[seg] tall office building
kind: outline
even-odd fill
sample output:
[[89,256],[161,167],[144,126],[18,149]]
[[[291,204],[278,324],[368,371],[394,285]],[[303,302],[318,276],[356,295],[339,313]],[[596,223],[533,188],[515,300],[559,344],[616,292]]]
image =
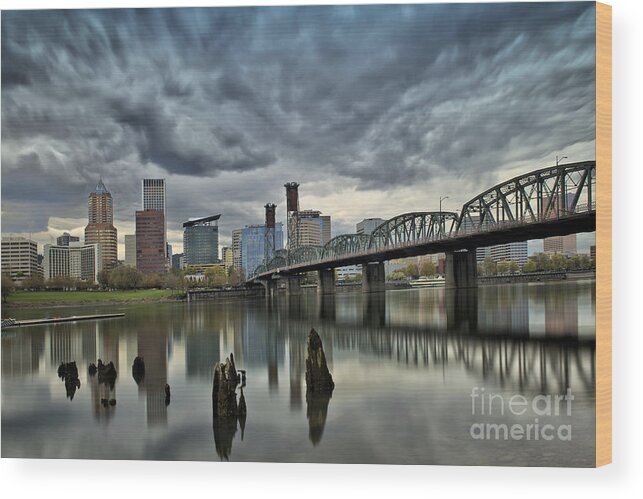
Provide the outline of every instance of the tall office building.
[[64,232],[61,236],[57,237],[57,245],[60,246],[69,246],[70,242],[80,242],[80,238],[75,236],[70,235],[68,232]]
[[[163,239],[164,257],[168,259],[167,246],[167,221],[166,198],[166,186],[165,179],[142,179],[142,210],[155,210],[163,213]],[[168,260],[165,265],[168,267],[172,264]]]
[[299,238],[299,246],[324,246],[331,238],[331,217],[321,215],[321,212],[316,210],[306,210],[298,212]]
[[569,256],[577,254],[577,238],[576,234],[569,234],[571,235],[550,237],[543,240],[543,251],[546,253],[557,253]]
[[125,265],[133,267],[136,267],[136,235],[134,234],[124,235],[125,251]]
[[177,254],[173,254],[172,257],[172,267],[179,270],[184,268],[184,253],[179,253]]
[[385,222],[385,220],[380,218],[368,218],[364,219],[356,224],[356,234],[365,234],[369,235],[379,226]]
[[476,250],[476,259],[478,264],[482,264],[486,257],[491,257],[496,262],[504,260],[508,260],[515,261],[521,265],[527,263],[528,259],[528,241],[520,241],[516,242],[510,243],[478,248]]
[[117,231],[113,224],[113,203],[112,196],[103,183],[102,179],[100,179],[93,192],[90,193],[88,199],[88,224],[85,228],[85,245],[100,244],[101,246],[102,269],[109,270],[116,266],[118,254]]
[[233,261],[233,265],[236,270],[242,270],[241,240],[242,229],[236,229],[232,231],[232,245]]
[[[263,262],[265,255],[265,235],[266,229],[265,225],[254,225],[248,226],[241,230],[241,236],[240,241],[242,262],[241,267],[246,278]],[[275,223],[275,250],[279,250],[283,249],[283,232],[282,223]]]
[[232,248],[227,246],[223,246],[221,254],[222,254],[222,261],[227,272],[234,267],[234,257]]
[[103,259],[101,253],[102,247],[99,243],[89,244],[82,244],[78,242],[72,242],[67,245],[54,245],[46,244],[44,247],[44,275],[45,279],[52,279],[58,277],[68,277],[82,279],[94,283],[98,282],[98,275],[102,268]]
[[164,273],[167,267],[164,216],[163,212],[158,210],[148,209],[149,210],[136,211],[136,269],[145,274]]
[[29,277],[43,275],[42,267],[38,264],[37,244],[35,241],[22,237],[15,237],[2,237],[1,248],[1,267],[2,273],[10,276],[13,281],[20,282]]
[[192,220],[183,223],[183,247],[185,262],[186,266],[195,265],[203,265],[217,263],[219,262],[219,257],[218,246],[219,242],[218,235],[218,222],[221,214]]

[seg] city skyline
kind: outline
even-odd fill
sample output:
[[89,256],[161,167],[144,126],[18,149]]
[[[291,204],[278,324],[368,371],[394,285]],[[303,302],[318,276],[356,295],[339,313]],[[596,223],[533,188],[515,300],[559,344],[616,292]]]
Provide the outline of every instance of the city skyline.
[[[333,217],[333,234],[353,232],[356,223],[365,218],[390,218],[403,212],[437,209],[440,197],[449,196],[441,208],[455,211],[481,190],[522,172],[553,164],[557,154],[573,161],[594,159],[594,8],[586,3],[544,5],[508,4],[485,6],[364,6],[357,17],[350,6],[330,8],[205,9],[3,12],[2,233],[30,236],[42,246],[66,231],[79,236],[85,221],[82,198],[102,175],[115,198],[114,223],[121,235],[134,233],[134,214],[140,203],[141,178],[167,179],[168,241],[177,253],[182,252],[182,221],[199,214],[221,213],[221,245],[230,245],[231,230],[263,222],[263,204],[277,202],[277,220],[285,222],[284,181],[299,181],[301,209],[315,209]],[[579,237],[579,251],[588,251],[593,237]],[[168,69],[161,69],[154,61],[164,55]],[[119,259],[124,259],[124,238],[119,236]],[[70,58],[69,66],[57,67],[59,57]],[[333,27],[341,28],[336,36],[330,36]]]

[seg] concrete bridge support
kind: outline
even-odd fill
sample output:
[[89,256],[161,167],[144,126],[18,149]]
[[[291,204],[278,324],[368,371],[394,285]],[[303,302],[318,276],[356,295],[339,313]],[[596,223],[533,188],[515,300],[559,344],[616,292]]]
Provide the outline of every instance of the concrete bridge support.
[[473,288],[477,287],[477,268],[476,253],[475,249],[470,249],[465,251],[450,252],[446,252],[445,271],[446,276],[445,283],[447,289],[462,288]]
[[335,270],[331,268],[332,269],[323,269],[318,271],[318,292],[323,295],[334,294],[335,292]]
[[380,262],[381,263],[371,263],[362,265],[362,291],[366,293],[375,292],[380,292],[385,291],[385,268],[384,263]]
[[301,275],[294,275],[286,278],[286,290],[287,296],[301,296]]
[[264,286],[265,290],[265,297],[269,299],[275,297],[277,293],[277,280],[271,279],[267,279],[269,280],[262,280],[261,283]]

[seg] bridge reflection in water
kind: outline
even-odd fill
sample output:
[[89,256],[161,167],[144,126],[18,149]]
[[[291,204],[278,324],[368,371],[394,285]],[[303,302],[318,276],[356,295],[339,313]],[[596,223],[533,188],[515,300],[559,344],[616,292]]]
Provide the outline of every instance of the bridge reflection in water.
[[[78,439],[78,444],[64,442],[71,456],[98,456],[84,451],[90,441],[95,448],[112,445],[120,458],[185,458],[185,452],[174,455],[166,448],[151,446],[149,440],[191,422],[198,429],[206,422],[210,452],[222,459],[265,460],[313,460],[327,452],[323,444],[336,443],[338,427],[327,423],[341,416],[354,434],[364,431],[358,421],[397,417],[410,429],[394,437],[405,439],[410,431],[427,440],[425,424],[391,412],[400,410],[390,399],[395,397],[437,418],[464,400],[465,410],[471,386],[487,386],[496,390],[527,395],[563,393],[571,386],[581,407],[593,408],[595,384],[595,290],[594,281],[485,286],[471,290],[417,289],[373,293],[349,292],[326,296],[314,293],[269,300],[135,306],[127,309],[124,320],[26,328],[18,334],[2,334],[3,423],[11,436],[13,425],[43,420],[41,428],[56,424],[57,432],[47,432],[48,438]],[[240,432],[237,421],[213,421],[210,400],[213,363],[233,351],[237,367],[248,372],[248,384],[244,391],[249,410]],[[320,333],[336,387],[332,397],[321,399],[306,394],[304,377],[307,333],[313,327]],[[99,387],[86,381],[86,366],[99,357],[116,362],[119,372],[113,394],[118,392],[118,406],[109,409],[101,408]],[[56,411],[43,406],[35,390],[22,391],[26,382],[53,391],[50,404],[60,404],[68,411],[92,409],[94,423],[108,422],[109,442],[92,442],[94,434],[84,418],[57,420]],[[56,370],[60,362],[77,361],[84,385],[70,403],[57,380]],[[135,356],[143,354],[146,364],[145,380],[138,385],[128,372]],[[403,460],[416,443],[406,440],[398,453],[391,447],[391,460]],[[428,397],[436,395],[436,382],[449,391],[450,400],[434,404]],[[577,417],[585,418],[575,426],[592,432],[593,418],[580,410]],[[344,461],[369,461],[368,456],[349,454],[360,450],[352,447],[341,456]],[[165,383],[172,384],[173,402],[167,407],[160,396]],[[12,404],[19,401],[22,408],[33,406],[32,419],[11,411]],[[40,449],[38,455],[45,456],[38,434],[35,430],[30,449]],[[378,438],[392,446],[393,435],[380,434]],[[363,400],[369,400],[371,414],[364,414]],[[213,458],[193,450],[195,459]],[[18,446],[9,436],[8,450]],[[154,430],[143,433],[137,423]],[[274,450],[276,436],[284,443]],[[65,433],[66,424],[79,425]],[[202,435],[193,444],[198,449]],[[141,417],[131,417],[140,409]]]

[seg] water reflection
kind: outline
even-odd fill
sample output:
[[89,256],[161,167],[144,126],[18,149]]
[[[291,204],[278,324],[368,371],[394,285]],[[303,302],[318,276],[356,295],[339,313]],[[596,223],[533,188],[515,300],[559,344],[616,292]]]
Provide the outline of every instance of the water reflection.
[[306,391],[307,417],[309,425],[309,439],[315,447],[321,440],[326,422],[329,403],[332,396],[332,392],[318,392]]
[[[165,433],[200,413],[197,428],[209,419],[209,403],[205,414],[197,412],[209,397],[212,367],[224,351],[233,351],[238,368],[247,371],[253,409],[249,417],[254,432],[245,438],[246,418],[221,419],[211,414],[215,450],[208,449],[220,459],[231,459],[234,440],[235,458],[252,459],[251,449],[281,447],[270,438],[278,433],[284,447],[274,450],[275,459],[291,459],[288,449],[301,449],[298,435],[303,436],[307,448],[322,449],[335,433],[336,418],[347,416],[352,433],[359,433],[364,413],[354,413],[353,401],[382,380],[382,370],[404,370],[406,378],[392,391],[380,395],[399,399],[395,403],[424,404],[436,415],[441,406],[427,403],[424,380],[438,370],[442,384],[450,383],[450,396],[467,400],[466,392],[473,384],[527,394],[562,393],[571,386],[580,399],[593,400],[595,387],[594,350],[595,283],[570,282],[488,286],[463,292],[428,289],[366,294],[341,292],[334,296],[303,293],[300,297],[279,296],[267,306],[265,300],[129,306],[123,320],[45,326],[2,335],[3,423],[20,417],[11,407],[26,407],[35,415],[42,411],[36,390],[23,390],[28,382],[46,391],[61,362],[77,361],[80,380],[90,388],[74,392],[70,411],[90,408],[95,421],[120,420],[110,426],[125,431],[114,439],[145,438],[137,422]],[[328,420],[329,396],[305,394],[304,380],[306,337],[312,326],[322,335],[327,362],[337,384],[332,419]],[[88,364],[99,358],[112,360],[120,374],[121,366],[131,366],[138,355],[146,361],[144,375],[134,373],[106,384],[86,374]],[[397,416],[401,434],[426,435],[425,421],[417,422],[411,413]],[[122,457],[158,457],[154,450],[143,444]],[[411,439],[390,455],[403,460],[416,443]],[[300,424],[308,427],[308,439],[303,431],[285,431]],[[170,405],[165,388],[171,384],[175,403]],[[109,403],[119,390],[118,409]],[[62,398],[58,384],[52,399]],[[384,407],[372,406],[373,416]]]

